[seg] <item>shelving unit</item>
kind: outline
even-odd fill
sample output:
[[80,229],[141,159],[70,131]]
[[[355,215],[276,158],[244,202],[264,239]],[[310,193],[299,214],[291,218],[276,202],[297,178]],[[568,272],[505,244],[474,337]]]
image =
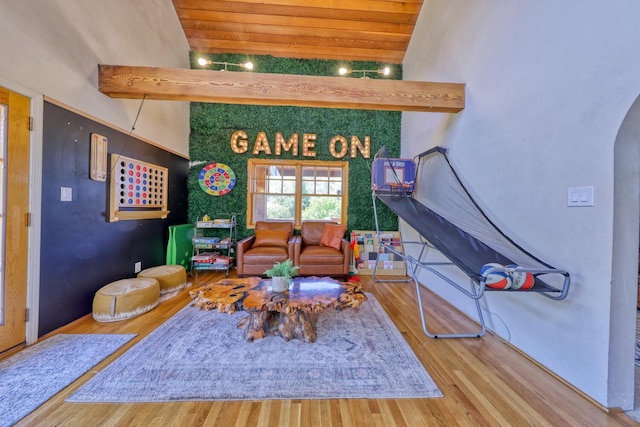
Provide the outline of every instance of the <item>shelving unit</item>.
[[236,218],[234,214],[230,216],[210,219],[206,220],[202,218],[198,218],[195,225],[194,235],[192,240],[193,252],[191,262],[191,271],[209,270],[226,271],[227,276],[235,261],[235,251],[237,240],[237,233]]
[[390,251],[385,251],[384,246],[392,247],[397,253],[403,253],[402,237],[399,231],[382,231],[378,233],[374,230],[353,230],[356,239],[356,243],[359,247],[360,261],[356,266],[359,274],[366,275],[371,275],[375,278],[376,274],[386,276],[406,276],[406,266],[405,262],[401,257]]

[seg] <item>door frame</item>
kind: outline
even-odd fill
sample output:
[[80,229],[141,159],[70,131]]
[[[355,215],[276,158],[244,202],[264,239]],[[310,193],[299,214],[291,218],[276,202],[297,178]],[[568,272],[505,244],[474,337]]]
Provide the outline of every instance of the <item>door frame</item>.
[[0,86],[17,93],[30,98],[30,114],[33,119],[33,128],[30,134],[29,183],[29,211],[31,215],[31,224],[28,231],[27,278],[27,297],[26,306],[29,311],[29,319],[26,323],[26,346],[36,343],[38,339],[39,311],[40,258],[41,214],[42,176],[43,123],[44,95],[23,87],[0,77]]
[[640,201],[637,197],[640,187],[640,94],[630,106],[623,119],[618,130],[613,148],[613,216],[611,292],[610,302],[609,351],[608,373],[609,385],[607,396],[607,407],[620,407],[626,410],[634,408],[635,378],[635,364],[634,360],[636,337],[638,281],[638,249],[640,238],[639,231]]

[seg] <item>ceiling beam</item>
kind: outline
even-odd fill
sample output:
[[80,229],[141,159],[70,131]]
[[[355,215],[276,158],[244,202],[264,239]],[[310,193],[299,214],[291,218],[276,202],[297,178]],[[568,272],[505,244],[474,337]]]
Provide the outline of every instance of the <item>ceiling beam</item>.
[[273,74],[246,72],[220,71],[112,65],[99,65],[99,91],[113,98],[168,100],[235,104],[336,108],[346,108],[368,110],[413,111],[457,113],[465,107],[465,85],[460,83],[439,83],[396,80]]

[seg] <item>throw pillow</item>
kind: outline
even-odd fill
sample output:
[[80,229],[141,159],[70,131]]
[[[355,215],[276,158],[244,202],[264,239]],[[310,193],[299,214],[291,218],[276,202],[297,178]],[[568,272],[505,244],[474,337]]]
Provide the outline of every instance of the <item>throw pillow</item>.
[[323,228],[323,231],[319,243],[320,246],[332,247],[339,250],[341,246],[341,241],[343,237],[346,230],[346,225],[343,225],[326,223]]
[[289,232],[282,230],[255,230],[255,240],[252,246],[253,247],[269,246],[270,247],[278,246],[287,247],[289,238]]

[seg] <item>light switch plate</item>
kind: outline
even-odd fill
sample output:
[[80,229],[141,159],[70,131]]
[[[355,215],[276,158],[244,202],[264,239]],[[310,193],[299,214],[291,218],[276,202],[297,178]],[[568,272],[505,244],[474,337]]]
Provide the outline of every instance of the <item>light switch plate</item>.
[[588,186],[586,187],[569,187],[567,194],[567,206],[572,207],[589,207],[594,206],[594,186]]
[[72,188],[68,187],[61,187],[60,200],[63,201],[72,201]]

